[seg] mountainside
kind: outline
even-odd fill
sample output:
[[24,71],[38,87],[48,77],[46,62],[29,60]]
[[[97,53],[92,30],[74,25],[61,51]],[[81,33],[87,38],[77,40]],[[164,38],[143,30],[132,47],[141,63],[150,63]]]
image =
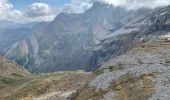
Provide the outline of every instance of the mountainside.
[[0,76],[9,76],[15,74],[22,75],[26,75],[30,73],[28,72],[19,65],[15,63],[4,58],[0,58]]
[[[104,62],[99,64],[102,64],[93,75],[95,77],[90,82],[80,89],[69,98],[72,100],[101,100],[99,99],[106,100],[169,100],[170,96],[169,95],[169,71],[170,45],[168,36],[170,31],[169,27],[170,13],[170,6],[166,7],[155,9],[150,13],[146,16],[141,17],[134,20],[129,23],[123,28],[117,31],[118,33],[121,32],[122,34],[116,37],[124,38],[122,42],[120,41],[123,45],[127,45],[131,46],[125,54],[115,57],[114,56],[110,59],[100,59]],[[110,49],[109,49],[104,45],[114,44],[117,38],[113,39],[114,35],[109,35],[101,45],[103,49],[99,49],[106,52],[110,52],[110,50],[114,50],[112,46],[113,45],[109,45]],[[131,45],[127,44],[127,39],[132,40]],[[132,39],[132,33],[134,37]],[[110,55],[107,57],[110,58]]]
[[85,82],[89,80],[91,75],[92,74],[81,71],[75,71],[71,72],[60,72],[41,74],[35,74],[37,75],[31,74],[24,76],[16,74],[14,74],[10,76],[1,76],[0,74],[0,100],[67,100],[68,95],[69,96],[78,89],[85,84]]
[[31,35],[32,31],[30,29],[24,28],[19,28],[15,29],[3,29],[5,30],[1,29],[3,31],[1,32],[0,33],[0,44],[1,42],[0,47],[0,53],[4,53],[3,52],[5,49],[6,48],[10,46],[14,43],[27,37]]
[[[96,2],[93,7],[81,14],[74,14],[62,13],[57,16],[52,22],[48,23],[44,22],[34,25],[33,30],[34,34],[25,38],[15,41],[8,46],[4,46],[3,51],[4,56],[18,63],[16,64],[3,58],[0,58],[0,99],[5,100],[17,99],[18,100],[77,100],[169,100],[170,96],[170,6],[156,8],[154,9],[147,9],[143,8],[136,11],[125,10],[124,8],[119,7],[115,7],[112,5]],[[25,68],[37,74],[31,74],[27,76],[28,72],[21,68],[18,64],[22,65]],[[72,70],[79,70],[79,69],[87,71],[94,71],[93,73],[81,71],[77,71],[69,72]],[[5,30],[1,30],[2,34]]]
[[76,91],[82,86],[90,79],[91,73],[87,73],[82,71],[64,72],[49,73],[43,74],[32,74],[27,71],[22,67],[14,62],[8,60],[4,58],[0,57],[0,100],[33,100],[31,99],[38,100],[67,100],[67,97],[71,95],[72,93]]
[[170,7],[168,6],[166,7],[158,8],[151,11],[147,14],[145,14],[141,16],[135,18],[119,30],[115,31],[104,38],[102,42],[96,47],[96,49],[99,53],[99,57],[100,56],[98,60],[99,65],[100,65],[111,58],[116,57],[119,53],[119,55],[125,52],[137,42],[142,41],[140,40],[141,38],[145,39],[143,41],[151,41],[156,39],[161,35],[163,35],[168,34],[170,23],[169,24],[170,16],[169,18],[170,11]]
[[[39,22],[35,23],[36,22],[32,23],[29,23],[17,25],[14,25],[16,27],[6,26],[5,28],[1,28],[0,26],[0,44],[1,42],[0,47],[0,54],[2,57],[2,53],[3,55],[5,49],[7,49],[13,45],[15,43],[19,41],[29,37],[30,36],[34,33],[38,31],[39,30],[43,29],[45,27],[50,23],[48,22]],[[13,23],[11,22],[6,22],[10,25],[13,25],[11,24],[10,23]]]
[[70,100],[169,100],[170,96],[169,87],[170,83],[169,82],[170,76],[169,78],[170,69],[169,65],[170,65],[169,61],[170,55],[169,56],[170,50],[170,44],[169,42],[161,41],[157,41],[157,40],[152,42],[142,43],[137,44],[132,48],[125,54],[112,59],[104,63],[93,75],[95,78],[90,81],[92,82],[90,82],[80,89],[70,97]]
[[[61,70],[79,70],[79,69],[87,71],[91,71],[95,70],[98,65],[97,64],[99,52],[96,50],[95,46],[100,44],[107,35],[114,34],[113,32],[120,29],[128,23],[132,19],[148,12],[148,9],[141,10],[141,13],[137,13],[134,11],[127,11],[123,8],[97,2],[93,5],[94,6],[82,14],[72,14],[62,13],[57,16],[54,21],[53,21],[45,28],[41,31],[37,32],[30,37],[14,44],[9,50],[6,50],[6,57],[10,58],[26,68],[34,72],[49,72]],[[115,52],[114,55],[117,55],[121,53]],[[117,46],[116,51],[120,48]],[[120,44],[115,43],[116,46]],[[125,50],[121,51],[124,52]]]
[[90,78],[91,73],[87,73],[82,71],[66,72],[61,72],[42,74],[32,74],[27,71],[22,67],[14,62],[8,60],[4,58],[0,57],[0,100],[33,100],[31,99],[38,100],[66,100],[68,96],[69,96],[78,89],[85,84],[85,82],[89,80]]

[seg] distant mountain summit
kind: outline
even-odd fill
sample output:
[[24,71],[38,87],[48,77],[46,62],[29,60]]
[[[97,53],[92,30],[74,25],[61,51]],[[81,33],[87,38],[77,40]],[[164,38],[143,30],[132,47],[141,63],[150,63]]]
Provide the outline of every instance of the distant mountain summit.
[[[5,52],[5,56],[17,62],[17,63],[34,72],[47,72],[71,70],[79,70],[92,71],[96,69],[98,65],[98,60],[100,55],[106,55],[108,54],[100,54],[100,52],[96,50],[96,46],[101,44],[104,39],[109,35],[125,26],[128,22],[137,17],[141,15],[133,11],[128,11],[123,8],[98,2],[97,2],[89,9],[81,14],[72,14],[62,13],[57,16],[50,24],[38,31],[30,37],[15,43],[9,48]],[[142,14],[144,14],[149,11],[144,10]],[[120,48],[116,49],[117,50]],[[116,53],[119,54],[121,53]]]
[[21,28],[27,28],[31,29],[33,25],[35,25],[37,22],[24,23],[20,23],[12,21],[4,20],[0,20],[0,30],[1,28],[4,29],[2,28],[7,29]]
[[96,2],[93,7],[88,10],[82,14],[72,14],[62,13],[57,16],[49,25],[40,31],[37,32],[30,37],[14,44],[11,48],[6,49],[6,57],[10,58],[26,68],[34,72],[48,72],[62,70],[80,70],[78,69],[89,71],[96,69],[96,55],[94,50],[93,52],[93,47],[100,42],[100,40],[113,31],[118,29],[122,26],[128,22],[126,18],[131,15],[131,12],[128,12],[123,8],[112,7],[114,6]]
[[8,60],[2,57],[0,57],[0,76],[4,76],[15,75],[13,74],[18,75],[24,75],[24,76],[30,73],[28,72],[22,67],[14,62]]

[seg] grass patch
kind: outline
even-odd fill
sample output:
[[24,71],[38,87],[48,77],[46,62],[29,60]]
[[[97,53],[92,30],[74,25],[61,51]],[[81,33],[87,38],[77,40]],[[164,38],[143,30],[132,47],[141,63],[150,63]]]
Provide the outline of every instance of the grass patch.
[[148,100],[148,98],[150,98],[155,91],[155,84],[153,80],[152,79],[152,75],[154,75],[154,73],[150,74],[145,74],[138,77],[136,77],[132,74],[128,74],[124,76],[123,76],[118,80],[113,81],[113,84],[111,88],[117,92],[117,100]]
[[25,77],[17,76],[9,76],[11,77],[0,76],[0,85],[2,85],[2,84],[6,86],[15,86],[16,84],[20,84],[21,83],[25,80],[27,79]]
[[17,92],[13,92],[10,96],[5,99],[9,100],[13,100],[13,98],[19,98],[26,97],[26,96],[34,94],[40,87],[41,86],[43,85],[43,81],[41,80],[33,80],[32,82],[31,80],[29,84],[29,81],[27,85],[27,82],[24,86],[23,84],[23,87],[17,88],[19,89],[15,91]]
[[56,82],[59,86],[60,87],[66,87],[61,85],[59,83],[61,83],[65,85],[67,80],[65,80],[63,79],[76,76],[83,75],[81,74],[85,72],[79,71],[75,71],[73,72],[61,72],[38,74],[33,74],[28,76],[24,76],[14,73],[10,76],[0,76],[0,100],[19,100],[20,98],[31,97],[37,95],[43,94],[44,93],[48,90],[52,83],[54,86]]

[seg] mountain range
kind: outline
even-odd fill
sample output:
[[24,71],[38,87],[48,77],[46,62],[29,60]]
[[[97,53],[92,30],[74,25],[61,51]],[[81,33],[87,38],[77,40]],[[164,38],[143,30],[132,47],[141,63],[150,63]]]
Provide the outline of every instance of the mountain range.
[[[60,13],[53,21],[49,22],[42,22],[32,25],[32,28],[21,28],[9,29],[1,33],[3,36],[1,40],[3,44],[0,46],[2,49],[1,55],[5,57],[14,61],[28,70],[32,72],[44,72],[67,71],[80,70],[91,71],[95,70],[106,61],[110,60],[109,59],[122,54],[126,52],[136,41],[150,31],[154,31],[159,30],[159,26],[163,28],[169,27],[165,25],[159,25],[165,23],[164,21],[168,20],[167,17],[167,13],[164,15],[163,11],[168,9],[168,7],[163,9],[157,8],[158,10],[154,11],[150,9],[143,8],[136,10],[127,10],[124,8],[111,5],[99,2],[95,2],[92,7],[83,13],[77,14]],[[6,35],[7,39],[3,37]],[[150,36],[148,39],[152,39]],[[17,34],[18,36],[14,38]],[[163,15],[161,16],[161,12]],[[159,18],[156,16],[160,16]]]
[[[169,20],[170,22],[170,6],[165,7],[157,8],[147,14],[133,20],[126,25],[114,33],[123,33],[117,36],[117,37],[121,38],[117,44],[121,43],[121,47],[123,44],[124,46],[128,45],[129,47],[125,53],[118,56],[113,57],[108,60],[104,60],[104,61],[98,69],[92,74],[93,79],[85,85],[70,96],[68,100],[169,100],[169,82],[170,76],[169,78],[170,61],[169,63],[170,57],[170,43],[169,39],[170,25]],[[102,45],[103,52],[108,52],[113,49],[116,45],[113,46],[108,44],[113,44],[117,41],[117,38],[113,39],[115,36],[106,38]],[[133,42],[127,42],[131,40]],[[108,49],[108,45],[110,49]],[[121,50],[123,49],[118,49]],[[112,54],[108,55],[109,56]]]
[[[95,2],[92,7],[83,13],[77,14],[60,13],[52,22],[40,22],[33,25],[31,27],[3,28],[0,31],[0,54],[6,58],[0,58],[0,89],[0,99],[5,100],[10,100],[14,98],[18,98],[22,100],[30,100],[34,98],[39,100],[57,100],[55,99],[64,100],[169,100],[170,91],[170,20],[170,6],[162,7],[151,9],[144,8],[132,10],[128,10],[122,7],[118,7],[100,2]],[[25,68],[31,72],[37,74],[31,74],[24,69]],[[77,70],[83,70],[87,72],[79,71],[74,71]]]
[[115,32],[123,27],[130,21],[134,18],[147,13],[150,9],[141,9],[137,11],[128,11],[121,7],[114,7],[113,5],[103,4],[105,3],[95,2],[91,8],[83,13],[79,14],[72,14],[62,13],[58,15],[55,19],[46,26],[46,25],[39,26],[40,29],[30,36],[26,38],[16,42],[12,45],[5,49],[4,53],[5,57],[15,61],[19,64],[23,66],[27,69],[33,72],[47,72],[73,70],[78,70],[93,71],[99,66],[100,62],[102,62],[101,58],[105,60],[110,53],[115,53],[110,56],[114,55],[118,55],[126,51],[127,47],[123,48],[117,52],[116,51],[120,48],[121,42],[118,41],[110,45],[117,45],[114,50],[115,51],[110,51],[105,53],[103,52],[101,53],[98,46],[104,41],[106,37],[121,34]]

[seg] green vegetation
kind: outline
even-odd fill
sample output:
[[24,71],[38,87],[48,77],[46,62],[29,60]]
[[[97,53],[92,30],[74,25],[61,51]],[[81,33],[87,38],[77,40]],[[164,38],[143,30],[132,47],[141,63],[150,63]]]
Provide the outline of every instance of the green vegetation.
[[82,71],[75,71],[73,72],[58,72],[54,73],[40,74],[34,74],[27,76],[23,76],[15,73],[10,76],[0,76],[0,100],[19,100],[25,98],[23,99],[31,100],[27,98],[31,98],[33,96],[40,95],[46,92],[51,86],[55,84],[58,85],[58,82],[61,82],[62,84],[66,84],[68,83],[67,80],[69,81],[69,78],[72,77],[79,77],[81,74],[84,78],[84,72]]

